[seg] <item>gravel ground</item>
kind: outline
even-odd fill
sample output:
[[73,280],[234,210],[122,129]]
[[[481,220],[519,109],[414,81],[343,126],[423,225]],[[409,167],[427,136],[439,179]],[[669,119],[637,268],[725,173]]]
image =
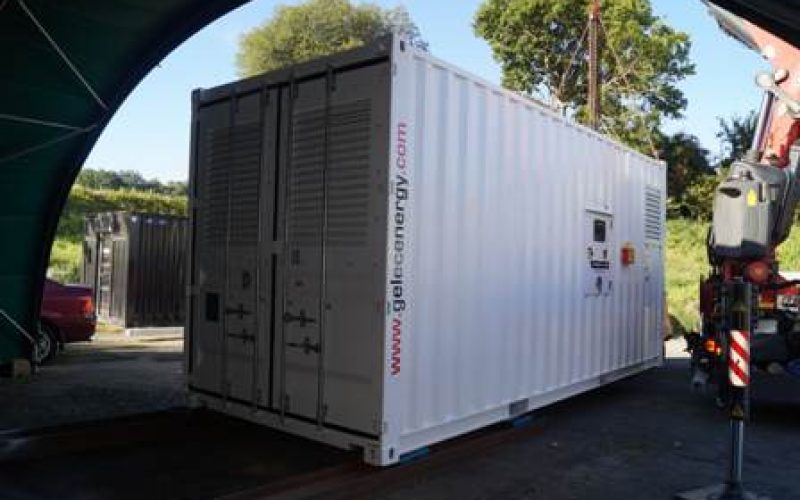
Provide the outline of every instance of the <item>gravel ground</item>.
[[82,421],[157,411],[185,404],[182,363],[182,339],[171,338],[131,339],[119,333],[98,333],[92,342],[69,344],[50,364],[43,366],[32,378],[20,380],[0,379],[0,430],[8,430],[59,425]]

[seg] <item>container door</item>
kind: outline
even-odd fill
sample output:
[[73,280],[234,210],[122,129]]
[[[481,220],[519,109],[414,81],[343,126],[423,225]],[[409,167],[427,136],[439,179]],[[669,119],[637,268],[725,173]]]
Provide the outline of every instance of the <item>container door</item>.
[[197,290],[194,296],[191,348],[192,385],[238,402],[257,406],[265,404],[262,383],[270,366],[265,366],[261,348],[268,337],[269,327],[259,320],[259,290],[264,287],[260,266],[261,256],[270,253],[263,248],[262,212],[259,208],[265,167],[272,153],[264,151],[265,137],[275,132],[268,127],[275,112],[271,91],[264,90],[214,105],[203,112],[198,132],[207,136],[197,154],[198,167],[196,200],[194,254],[194,282]]
[[287,193],[284,262],[281,362],[283,368],[279,398],[282,413],[315,421],[319,426],[332,425],[367,433],[377,433],[379,425],[383,309],[383,277],[378,256],[385,254],[385,219],[376,215],[386,213],[385,196],[381,197],[379,187],[385,180],[388,151],[388,112],[389,65],[382,63],[301,83],[287,99],[292,123],[283,124],[289,131],[289,144],[282,175],[288,180]]
[[325,79],[317,79],[300,84],[284,94],[288,110],[285,127],[288,132],[288,147],[281,177],[287,178],[284,210],[285,210],[283,279],[282,330],[281,363],[281,386],[278,396],[281,412],[322,421],[321,399],[319,399],[321,334],[320,330],[322,301],[324,190],[323,168],[325,143]]

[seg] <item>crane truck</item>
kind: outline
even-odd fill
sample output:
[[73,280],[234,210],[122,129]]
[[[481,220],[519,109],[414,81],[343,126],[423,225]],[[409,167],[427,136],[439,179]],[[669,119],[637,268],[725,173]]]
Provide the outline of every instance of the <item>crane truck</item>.
[[736,388],[749,386],[750,367],[772,372],[788,371],[800,375],[800,281],[786,278],[780,271],[777,248],[790,234],[800,196],[800,142],[800,50],[773,34],[711,3],[706,4],[723,31],[760,54],[771,64],[771,69],[756,75],[756,83],[764,92],[752,145],[744,157],[734,162],[714,193],[712,221],[708,232],[707,249],[710,273],[700,284],[699,299],[701,321],[699,334],[687,335],[687,341],[692,357],[693,383],[699,387],[710,383],[717,388],[718,401],[726,406],[735,396]]

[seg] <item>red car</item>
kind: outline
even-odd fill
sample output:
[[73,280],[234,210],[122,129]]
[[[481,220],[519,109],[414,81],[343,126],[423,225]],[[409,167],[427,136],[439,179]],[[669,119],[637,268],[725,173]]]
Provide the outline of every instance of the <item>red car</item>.
[[90,340],[95,333],[96,319],[92,288],[87,286],[79,285],[63,285],[47,278],[45,285],[41,313],[41,326],[35,354],[35,362],[44,363],[52,359],[60,348],[66,343]]

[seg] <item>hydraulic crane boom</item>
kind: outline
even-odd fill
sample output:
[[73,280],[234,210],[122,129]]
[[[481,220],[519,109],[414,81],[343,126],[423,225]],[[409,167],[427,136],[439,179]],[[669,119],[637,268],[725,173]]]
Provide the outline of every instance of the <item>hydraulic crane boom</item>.
[[800,146],[800,49],[763,29],[716,6],[708,4],[710,11],[724,31],[764,56],[772,66],[771,70],[757,74],[756,83],[765,92],[751,149],[747,154],[732,165],[728,175],[715,192],[713,217],[708,240],[708,254],[711,272],[700,285],[701,333],[688,338],[692,354],[695,383],[701,384],[709,380],[720,388],[720,399],[729,401],[731,393],[730,386],[738,350],[731,350],[732,298],[744,286],[752,296],[749,324],[742,326],[747,334],[747,353],[741,353],[748,365],[773,371],[787,370],[800,372],[800,284],[786,279],[780,275],[776,249],[789,235],[800,196]]
[[728,174],[715,191],[712,222],[707,243],[711,273],[700,285],[701,332],[687,337],[692,357],[693,383],[701,387],[709,381],[718,388],[718,401],[729,409],[731,428],[731,456],[728,474],[724,484],[678,494],[684,500],[725,498],[730,499],[757,498],[744,489],[742,481],[744,426],[748,413],[750,374],[752,367],[775,371],[800,372],[800,282],[787,280],[780,275],[776,249],[788,236],[794,221],[794,213],[800,198],[800,148],[797,144],[800,124],[800,50],[769,32],[718,7],[707,4],[723,30],[763,55],[772,64],[772,69],[757,76],[756,83],[765,92],[752,145],[745,157],[734,162]]
[[760,53],[769,61],[773,68],[772,75],[763,73],[757,77],[757,84],[766,92],[771,102],[778,100],[778,106],[763,106],[760,115],[759,132],[754,140],[753,149],[763,154],[763,160],[774,166],[783,167],[788,166],[790,148],[800,136],[800,72],[800,49],[763,29],[718,7],[710,5],[709,9],[724,31],[750,48]]

